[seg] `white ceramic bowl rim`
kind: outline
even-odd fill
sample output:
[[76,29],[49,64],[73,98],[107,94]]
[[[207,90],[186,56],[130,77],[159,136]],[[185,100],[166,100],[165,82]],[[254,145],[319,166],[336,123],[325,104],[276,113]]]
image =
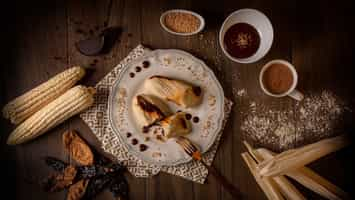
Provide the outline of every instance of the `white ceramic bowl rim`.
[[[186,36],[188,36],[196,34],[203,30],[203,29],[205,25],[205,21],[203,17],[197,13],[189,10],[179,9],[171,9],[173,10],[168,10],[163,13],[160,18],[160,23],[163,29],[168,32],[175,35]],[[170,13],[175,13],[173,12],[187,13],[192,15],[196,17],[200,20],[200,24],[199,28],[195,31],[190,33],[183,33],[175,32],[170,29],[167,27],[166,26],[164,20],[165,16]]]
[[[220,29],[219,34],[219,42],[222,50],[226,56],[230,59],[235,62],[242,63],[250,63],[255,62],[259,60],[267,54],[271,47],[273,42],[273,27],[270,20],[269,19],[265,14],[258,10],[249,8],[243,8],[245,9],[240,9],[233,12],[225,19]],[[230,55],[226,50],[224,46],[224,38],[225,32],[223,35],[223,31],[224,33],[226,29],[226,24],[237,14],[241,13],[242,12],[252,12],[256,13],[262,17],[265,21],[265,22],[270,30],[269,41],[270,39],[269,44],[267,44],[266,48],[262,49],[261,48],[263,40],[264,40],[268,39],[263,37],[265,37],[263,33],[256,27],[252,24],[251,24],[258,32],[260,36],[261,42],[259,47],[256,53],[253,55],[247,58],[236,58]],[[242,22],[250,24],[248,21],[240,21],[240,23]]]

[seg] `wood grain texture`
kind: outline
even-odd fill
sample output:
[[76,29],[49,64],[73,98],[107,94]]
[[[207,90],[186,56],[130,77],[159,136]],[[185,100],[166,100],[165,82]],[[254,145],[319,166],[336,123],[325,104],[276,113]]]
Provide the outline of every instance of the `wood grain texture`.
[[[182,0],[176,1],[152,0],[85,0],[59,1],[41,1],[22,2],[18,1],[13,2],[6,11],[1,14],[1,22],[5,24],[2,40],[6,52],[1,54],[3,62],[1,69],[0,105],[2,106],[10,100],[51,77],[55,74],[73,65],[83,65],[92,69],[82,82],[86,85],[94,85],[103,77],[138,44],[143,44],[153,49],[164,49],[173,48],[186,50],[204,61],[214,72],[224,88],[225,95],[234,102],[231,115],[224,131],[221,144],[213,164],[220,173],[241,190],[246,199],[267,199],[240,158],[240,153],[246,151],[241,142],[245,137],[240,129],[244,117],[242,113],[248,110],[250,102],[236,97],[233,93],[233,89],[247,89],[249,97],[257,102],[279,109],[295,109],[293,100],[288,98],[276,99],[264,95],[257,82],[259,72],[262,66],[271,59],[281,58],[288,60],[294,64],[299,74],[299,89],[306,92],[319,91],[327,87],[349,103],[354,110],[355,96],[353,92],[355,66],[353,44],[354,29],[351,25],[355,19],[352,13],[354,9],[350,1],[335,2],[313,1],[273,1],[251,0],[227,1]],[[91,144],[100,150],[100,145],[89,129],[78,117],[74,117],[46,134],[30,143],[14,147],[10,147],[5,144],[6,138],[14,127],[3,119],[0,120],[2,133],[0,137],[0,156],[5,180],[8,184],[3,189],[16,199],[64,199],[65,193],[48,194],[42,191],[36,182],[50,172],[41,159],[45,156],[54,156],[63,159],[68,159],[61,145],[61,134],[68,129],[75,129]],[[224,56],[218,44],[218,31],[225,17],[233,11],[246,7],[260,10],[270,18],[275,32],[273,45],[269,53],[260,61],[250,64],[233,63]],[[202,199],[221,200],[229,200],[233,198],[210,176],[204,185],[195,183],[167,174],[162,173],[149,179],[136,178],[129,174],[127,176],[130,187],[130,199],[165,200],[198,200]],[[159,18],[163,11],[175,8],[181,8],[196,11],[206,18],[206,26],[201,34],[188,37],[177,37],[166,32],[160,27]],[[353,167],[355,167],[349,159],[354,153],[353,146],[321,159],[310,166],[317,172],[352,194]],[[81,39],[100,32],[106,26],[119,26],[122,30],[119,39],[108,54],[91,57],[82,55],[75,49],[75,43]],[[299,189],[310,199],[320,199],[320,197],[296,184]],[[103,192],[96,199],[114,199],[109,192]],[[355,127],[351,125],[345,129],[352,135]],[[352,113],[347,119],[354,121],[355,117]],[[97,64],[92,65],[95,59]]]

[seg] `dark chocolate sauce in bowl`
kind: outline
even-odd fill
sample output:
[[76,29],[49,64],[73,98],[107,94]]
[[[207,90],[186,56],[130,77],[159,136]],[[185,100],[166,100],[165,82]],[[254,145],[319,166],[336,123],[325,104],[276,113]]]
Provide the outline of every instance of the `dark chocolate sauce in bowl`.
[[238,58],[246,58],[250,57],[256,53],[260,45],[260,36],[258,32],[254,27],[249,24],[245,23],[238,23],[233,25],[226,31],[226,32],[224,36],[224,43],[226,51],[233,57]]

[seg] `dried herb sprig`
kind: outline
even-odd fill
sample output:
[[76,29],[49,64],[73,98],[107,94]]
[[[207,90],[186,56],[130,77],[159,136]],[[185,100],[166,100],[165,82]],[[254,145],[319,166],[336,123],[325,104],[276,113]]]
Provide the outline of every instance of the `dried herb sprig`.
[[[107,188],[110,190],[115,198],[128,199],[128,194],[129,190],[127,181],[124,175],[126,169],[123,164],[111,160],[90,149],[89,145],[77,135],[73,130],[68,133],[67,131],[63,136],[63,140],[66,150],[70,153],[72,158],[79,164],[90,163],[90,164],[75,166],[69,164],[54,157],[45,157],[45,163],[50,167],[54,169],[57,173],[53,175],[49,176],[44,186],[45,190],[51,192],[59,191],[63,189],[68,188],[67,200],[84,199],[92,199],[100,192]],[[85,152],[85,156],[81,158],[80,155],[84,155],[75,153],[77,152]],[[68,178],[68,172],[71,172],[75,170],[75,174],[71,174],[72,176]],[[91,161],[92,156],[95,160]]]
[[63,171],[68,165],[69,164],[65,162],[53,157],[48,156],[44,158],[45,160],[45,164],[46,162],[47,166],[49,166],[56,171]]

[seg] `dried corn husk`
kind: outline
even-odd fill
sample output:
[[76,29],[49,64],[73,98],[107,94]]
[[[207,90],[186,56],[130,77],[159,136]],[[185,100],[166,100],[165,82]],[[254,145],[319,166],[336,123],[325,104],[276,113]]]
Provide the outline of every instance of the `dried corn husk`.
[[62,138],[65,149],[70,155],[70,157],[80,164],[83,165],[92,165],[94,162],[94,156],[90,148],[82,138],[80,138],[78,134],[74,131],[68,131],[63,134]]
[[88,179],[82,179],[77,182],[69,187],[67,196],[67,200],[81,200],[84,195],[86,191],[87,186],[89,181]]
[[276,184],[271,178],[267,177],[260,177],[256,169],[257,164],[253,158],[249,155],[250,154],[246,152],[244,153],[240,154],[247,165],[250,171],[254,177],[256,181],[263,191],[269,200],[280,200],[284,199],[279,191],[279,189]]
[[182,107],[187,108],[196,106],[200,104],[202,99],[202,92],[200,87],[196,87],[189,84],[183,81],[179,80],[171,79],[166,77],[160,76],[153,76],[147,79],[146,79],[144,83],[144,87],[147,92],[167,101],[171,101]]
[[[280,190],[280,191],[285,198],[289,200],[304,200],[306,199],[293,184],[292,184],[283,176],[282,175],[273,177],[272,178],[277,185]],[[245,141],[244,140],[243,144],[247,147],[248,151],[255,160],[259,163],[265,160],[270,159],[273,157],[266,158],[261,155],[260,154],[259,152],[255,150]]]
[[[319,175],[308,167],[301,167],[291,171],[288,171],[285,175],[295,180],[304,186],[311,190],[328,199],[334,200],[347,199],[351,199],[349,195],[344,191],[324,178]],[[266,149],[261,148],[263,149],[257,149],[256,151],[265,159],[272,159],[274,156],[276,154]]]
[[277,155],[272,159],[261,162],[257,167],[261,176],[275,176],[283,174],[291,170],[301,167],[310,163],[328,154],[338,150],[350,144],[350,142],[344,134],[340,136],[334,137],[329,139],[325,139],[315,143],[307,145],[303,147],[296,149],[286,151]]

